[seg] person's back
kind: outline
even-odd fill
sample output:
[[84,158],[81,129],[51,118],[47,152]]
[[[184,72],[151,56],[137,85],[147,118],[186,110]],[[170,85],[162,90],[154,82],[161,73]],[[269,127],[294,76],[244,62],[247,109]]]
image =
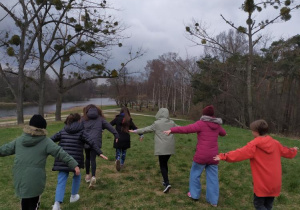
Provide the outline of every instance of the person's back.
[[218,154],[218,136],[225,136],[226,134],[225,130],[221,127],[222,121],[221,119],[206,115],[203,115],[198,121],[192,124],[185,126],[171,128],[172,133],[197,133],[197,140],[196,151],[193,159],[195,163],[202,164],[218,164],[218,161],[214,161],[212,158]]
[[[250,159],[250,163],[253,179],[253,185],[255,194],[260,197],[272,196],[273,197],[279,196],[281,188],[282,173],[281,158],[282,157],[290,158],[294,157],[295,153],[290,153],[289,151],[285,151],[282,145],[278,141],[274,139],[270,136],[266,135],[267,136],[259,136],[254,139],[247,144],[247,150],[244,150],[244,157],[248,157]],[[237,156],[235,160],[239,160]],[[234,156],[230,157],[234,159]],[[229,160],[228,162],[233,162]]]
[[147,133],[151,132],[155,132],[155,136],[154,140],[155,142],[154,147],[154,155],[157,155],[159,159],[160,167],[162,176],[164,181],[163,182],[163,186],[166,188],[162,191],[165,193],[168,193],[171,187],[171,184],[169,183],[168,172],[168,161],[171,156],[175,153],[175,139],[173,135],[165,135],[163,131],[166,130],[170,129],[172,127],[176,126],[175,122],[169,119],[169,110],[166,108],[160,108],[155,117],[156,121],[151,125],[131,132],[135,132],[139,134]]
[[282,182],[282,174],[281,157],[292,158],[296,156],[298,148],[297,147],[291,148],[285,147],[278,141],[267,135],[268,129],[268,123],[264,120],[256,120],[250,124],[250,128],[254,137],[254,140],[250,141],[247,145],[239,149],[225,153],[221,153],[213,158],[216,160],[224,160],[228,162],[236,162],[245,160],[250,159],[250,163],[253,181],[253,186],[254,198],[253,202],[256,209],[272,209],[274,198],[275,197],[280,195],[281,188]]
[[0,156],[6,156],[15,154],[13,170],[14,186],[16,195],[22,199],[21,203],[22,209],[33,208],[38,208],[40,196],[44,191],[46,180],[46,173],[45,168],[48,155],[55,157],[67,164],[69,168],[74,170],[78,174],[81,172],[77,166],[77,162],[60,147],[53,142],[50,138],[46,137],[47,133],[46,128],[47,124],[44,118],[40,115],[33,115],[29,122],[29,126],[24,126],[23,133],[22,135],[13,141],[0,147]]
[[146,127],[142,129],[138,129],[136,133],[141,134],[149,132],[155,132],[155,139],[154,137],[155,143],[155,147],[154,151],[155,155],[175,154],[175,139],[173,135],[169,135],[169,136],[164,134],[163,131],[170,129],[172,127],[176,126],[175,122],[173,120],[169,119],[169,113],[168,109],[164,108],[160,108],[155,117],[156,121],[150,126]]

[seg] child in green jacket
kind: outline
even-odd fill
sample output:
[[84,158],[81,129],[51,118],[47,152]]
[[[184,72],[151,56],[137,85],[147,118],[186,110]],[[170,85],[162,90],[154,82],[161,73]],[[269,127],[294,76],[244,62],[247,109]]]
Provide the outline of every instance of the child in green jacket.
[[59,146],[46,136],[47,134],[46,128],[47,124],[46,120],[40,115],[34,115],[30,120],[29,125],[25,126],[23,130],[23,134],[15,140],[0,147],[0,157],[4,156],[15,155],[13,170],[13,175],[15,191],[16,195],[21,198],[21,202],[22,210],[31,210],[39,208],[40,201],[40,196],[44,190],[46,181],[46,174],[45,170],[46,160],[49,154],[65,163],[71,168],[73,168],[75,173],[79,176],[80,170],[78,166],[78,163]]

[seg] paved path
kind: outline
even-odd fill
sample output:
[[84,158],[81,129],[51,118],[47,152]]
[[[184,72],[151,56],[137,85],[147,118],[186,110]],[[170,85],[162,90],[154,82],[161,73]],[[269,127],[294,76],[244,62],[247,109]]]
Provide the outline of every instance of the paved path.
[[[10,121],[0,122],[0,127],[10,126],[13,125],[17,125],[17,120],[8,120]],[[106,110],[103,110],[103,113],[108,113],[106,114],[113,113],[119,113],[119,109],[110,109]],[[131,111],[131,115],[143,116],[150,117],[154,117],[154,115],[150,115],[138,113],[132,113]],[[55,121],[55,116],[51,116],[51,117],[46,116],[45,119],[48,121]],[[173,120],[189,121],[190,120],[174,118],[169,118]],[[61,118],[64,119],[69,115],[62,115]],[[25,124],[29,122],[29,119],[25,119],[24,122]]]

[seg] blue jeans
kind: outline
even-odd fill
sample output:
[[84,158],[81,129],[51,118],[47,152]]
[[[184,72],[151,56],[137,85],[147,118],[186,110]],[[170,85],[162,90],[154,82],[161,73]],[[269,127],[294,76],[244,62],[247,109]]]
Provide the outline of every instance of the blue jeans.
[[211,204],[216,205],[218,204],[219,192],[218,170],[218,165],[202,165],[197,163],[193,161],[190,173],[189,188],[191,195],[192,199],[199,199],[200,197],[201,191],[201,187],[200,178],[202,173],[205,168],[206,171],[206,198],[207,202]]
[[[56,190],[55,201],[57,201],[61,203],[63,202],[65,191],[67,181],[69,174],[69,172],[67,172],[59,171],[58,176],[58,180]],[[78,193],[80,187],[81,175],[76,176],[74,172],[74,174],[72,182],[72,188],[71,195],[79,194]]]
[[124,149],[116,149],[116,160],[121,160],[121,165],[123,165],[125,161],[126,155],[126,150]]

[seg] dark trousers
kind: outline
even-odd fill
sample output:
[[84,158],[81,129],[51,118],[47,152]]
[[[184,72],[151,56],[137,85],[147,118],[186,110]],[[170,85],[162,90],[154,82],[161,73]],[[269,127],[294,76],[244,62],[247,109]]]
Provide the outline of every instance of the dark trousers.
[[165,184],[166,186],[169,185],[168,172],[168,161],[171,155],[159,155],[158,158],[159,156],[159,161],[161,173]]
[[21,209],[24,210],[35,210],[39,209],[40,203],[40,196],[36,196],[38,197],[26,198],[22,198],[21,201]]
[[96,158],[97,154],[93,149],[87,148],[89,149],[85,149],[85,156],[86,154],[85,162],[86,170],[86,174],[90,174],[90,169],[91,167],[92,175],[93,176],[95,176],[96,170]]
[[256,210],[271,210],[273,205],[274,197],[257,197],[254,193],[254,201],[253,199],[254,206]]

